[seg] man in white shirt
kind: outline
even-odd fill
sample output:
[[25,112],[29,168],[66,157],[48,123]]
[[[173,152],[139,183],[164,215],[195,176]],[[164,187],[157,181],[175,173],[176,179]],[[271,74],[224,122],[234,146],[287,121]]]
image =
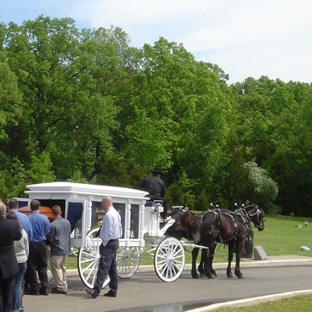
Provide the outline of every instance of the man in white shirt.
[[116,257],[116,252],[119,246],[119,242],[118,240],[122,235],[122,227],[120,214],[117,211],[113,206],[113,201],[111,197],[107,196],[102,199],[102,207],[106,212],[104,216],[102,225],[99,236],[102,240],[102,244],[100,246],[100,254],[99,265],[97,275],[96,282],[93,289],[85,289],[86,292],[94,298],[98,296],[102,288],[102,286],[108,274],[110,278],[109,285],[110,289],[108,293],[104,294],[104,296],[112,297],[116,297],[117,293],[118,285],[118,279]]

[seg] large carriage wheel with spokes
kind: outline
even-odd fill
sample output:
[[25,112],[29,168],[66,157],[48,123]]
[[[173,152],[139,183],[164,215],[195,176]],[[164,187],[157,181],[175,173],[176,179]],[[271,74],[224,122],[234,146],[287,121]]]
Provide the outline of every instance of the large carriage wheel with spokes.
[[172,237],[168,237],[161,242],[157,247],[154,256],[154,268],[157,275],[160,279],[166,282],[170,282],[174,281],[179,278],[183,271],[185,263],[185,252],[183,247],[180,241]]
[[133,275],[134,275],[138,268],[140,260],[140,252],[138,247],[120,247],[117,251],[117,263],[118,277],[125,279],[129,278]]
[[[96,277],[100,255],[99,252],[99,247],[101,243],[101,238],[95,237],[100,227],[95,227],[90,230],[87,234],[85,240],[85,246],[79,248],[77,260],[77,265],[80,278],[86,287],[90,288],[94,288],[93,287],[96,281]],[[109,277],[107,277],[103,284],[102,289],[109,283]]]

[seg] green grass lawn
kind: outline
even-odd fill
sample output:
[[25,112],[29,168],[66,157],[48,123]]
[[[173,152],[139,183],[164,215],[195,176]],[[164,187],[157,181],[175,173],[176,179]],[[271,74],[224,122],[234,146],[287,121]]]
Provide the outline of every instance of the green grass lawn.
[[213,311],[220,312],[249,312],[253,311],[262,312],[272,311],[277,312],[310,312],[312,305],[312,295],[300,295],[286,298],[273,301],[264,302],[256,305],[247,306],[243,307],[233,307],[221,308]]
[[[312,235],[312,220],[306,218],[278,216],[266,216],[265,228],[263,232],[260,232],[255,229],[254,234],[254,246],[262,246],[268,256],[292,255],[307,256],[312,256],[312,251],[307,252],[300,249],[301,246],[307,246],[312,249],[311,239]],[[308,225],[305,227],[304,223],[307,219]],[[302,224],[302,229],[297,227]]]

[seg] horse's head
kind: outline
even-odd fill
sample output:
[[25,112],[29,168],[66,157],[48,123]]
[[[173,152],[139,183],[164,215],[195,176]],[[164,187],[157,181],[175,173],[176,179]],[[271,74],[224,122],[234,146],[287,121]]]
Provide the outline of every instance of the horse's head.
[[187,209],[180,207],[178,208],[174,208],[169,214],[165,222],[171,220],[175,220],[175,222],[169,227],[165,233],[165,236],[169,236],[174,237],[180,240],[180,239],[184,237],[184,238],[189,239],[190,234],[188,230],[188,215],[189,213]]
[[257,205],[253,204],[254,205],[249,205],[241,209],[245,211],[245,212],[249,217],[252,222],[253,222],[255,227],[258,228],[259,231],[263,231],[265,226],[264,225],[264,218],[265,214],[263,210],[258,207]]

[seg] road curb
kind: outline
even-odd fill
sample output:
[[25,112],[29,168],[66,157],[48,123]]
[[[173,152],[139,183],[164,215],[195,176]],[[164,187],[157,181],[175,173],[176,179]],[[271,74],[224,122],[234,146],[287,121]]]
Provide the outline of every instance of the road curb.
[[[243,268],[271,267],[304,266],[308,266],[312,265],[312,258],[310,259],[293,259],[281,260],[261,261],[241,262],[240,267]],[[147,273],[148,272],[153,272],[154,270],[154,266],[152,265],[147,265],[145,266],[139,266],[137,272]],[[216,263],[212,265],[214,269],[226,269],[228,264],[226,263]],[[191,264],[185,264],[184,271],[192,270],[191,269]],[[235,261],[232,264],[232,268],[234,263],[235,266]]]
[[[301,259],[271,260],[255,261],[241,262],[241,268],[251,268],[264,267],[262,268],[269,267],[274,267],[305,266],[312,266],[312,257],[307,259]],[[137,272],[140,273],[144,273],[155,272],[154,265],[142,265],[144,266],[139,266]],[[226,269],[227,267],[227,263],[213,263],[213,268],[217,270]],[[78,269],[67,270],[67,276],[79,276]],[[191,271],[191,264],[185,264],[184,271]]]
[[272,301],[298,295],[303,295],[310,294],[312,293],[312,289],[308,290],[305,290],[289,292],[281,293],[274,294],[270,295],[255,297],[233,301],[221,303],[214,304],[200,308],[193,309],[191,310],[187,310],[187,312],[205,312],[227,307],[240,307],[253,305],[258,304],[262,302]]

